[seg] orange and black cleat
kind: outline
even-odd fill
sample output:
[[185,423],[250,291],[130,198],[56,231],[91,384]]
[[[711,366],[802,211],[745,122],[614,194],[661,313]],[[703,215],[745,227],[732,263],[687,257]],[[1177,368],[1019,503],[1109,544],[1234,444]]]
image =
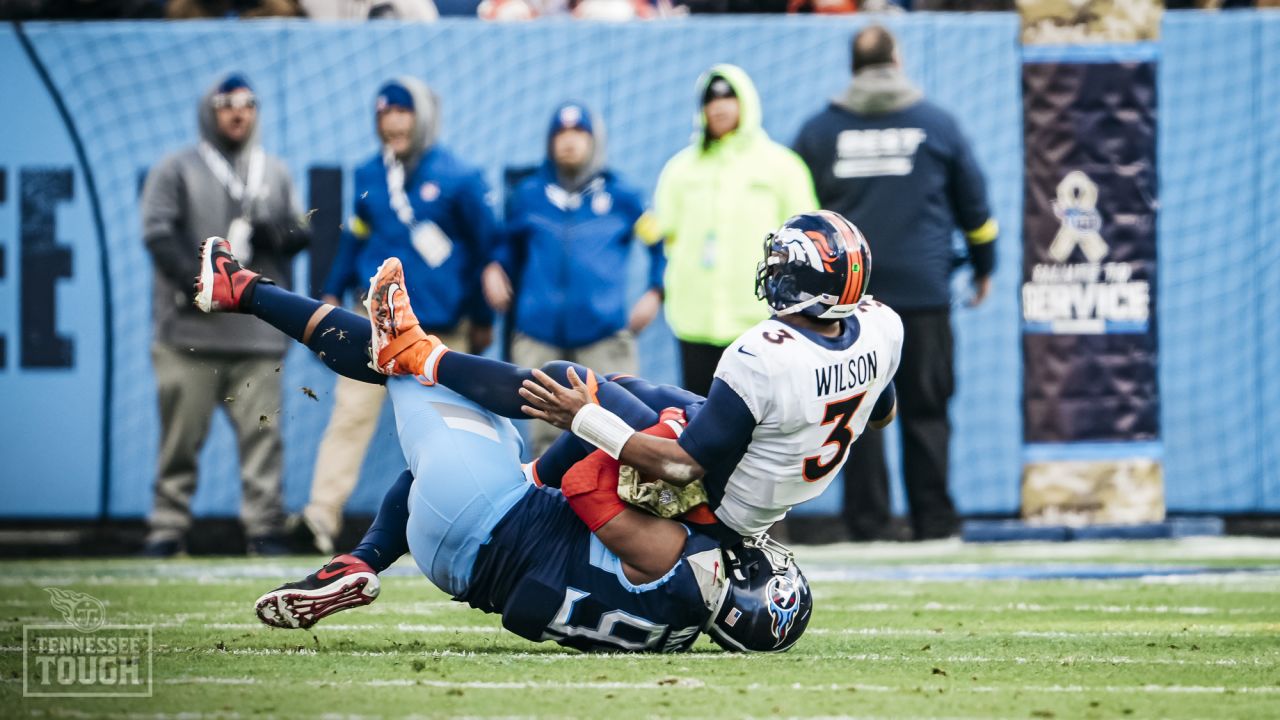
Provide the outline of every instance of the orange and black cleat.
[[372,329],[372,352],[376,371],[386,375],[415,375],[423,385],[436,385],[435,370],[442,356],[450,350],[439,338],[424,332],[411,306],[405,283],[402,265],[397,258],[392,257],[385,260],[371,279],[366,305]]

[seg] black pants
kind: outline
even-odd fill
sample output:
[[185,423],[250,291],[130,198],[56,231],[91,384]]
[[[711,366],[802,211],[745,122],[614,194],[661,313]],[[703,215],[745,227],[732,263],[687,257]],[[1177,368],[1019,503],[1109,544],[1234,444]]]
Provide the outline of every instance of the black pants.
[[[954,390],[953,361],[953,343],[948,309],[899,311],[905,328],[901,362],[894,379],[897,396],[897,422],[901,427],[903,477],[915,540],[949,537],[959,529],[956,513],[947,488],[949,435],[948,402]],[[844,469],[845,485],[844,515],[853,540],[887,539],[891,517],[887,466],[885,461],[882,432],[868,428],[852,447],[850,458]]]
[[725,348],[720,346],[682,341],[679,342],[684,388],[701,396],[706,397],[710,390],[716,368]]

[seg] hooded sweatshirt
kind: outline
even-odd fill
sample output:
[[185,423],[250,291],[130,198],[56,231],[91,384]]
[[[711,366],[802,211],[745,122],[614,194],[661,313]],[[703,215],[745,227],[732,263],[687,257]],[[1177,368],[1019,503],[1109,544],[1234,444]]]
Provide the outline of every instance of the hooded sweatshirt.
[[[429,331],[452,331],[463,318],[485,327],[493,323],[493,314],[481,296],[480,271],[489,262],[499,226],[488,202],[488,188],[479,170],[466,164],[437,142],[439,123],[439,101],[426,84],[413,77],[400,77],[391,82],[405,88],[413,98],[415,120],[411,150],[402,158],[394,158],[382,150],[356,168],[354,182],[354,215],[348,222],[323,292],[340,297],[347,289],[364,290],[369,279],[387,257],[397,257],[403,266],[411,304],[422,325]],[[397,161],[403,173],[402,199],[408,206],[400,205],[392,183]]]
[[[633,229],[644,208],[642,196],[604,168],[606,146],[603,122],[579,103],[566,103],[555,109],[547,136],[547,158],[537,172],[520,182],[514,190],[500,260],[520,288],[514,312],[515,328],[523,334],[559,348],[576,349],[604,339],[625,328],[628,318],[627,269],[634,237]],[[555,134],[566,127],[575,127],[593,134],[593,155],[580,171],[567,175],[551,158],[551,141]],[[660,243],[649,246],[648,288],[661,288],[665,262]]]
[[[147,174],[141,204],[143,238],[154,264],[153,319],[155,340],[185,351],[282,355],[287,348],[288,338],[249,315],[201,313],[193,304],[193,283],[199,269],[199,247],[209,236],[226,236],[233,220],[246,211],[255,228],[252,259],[246,265],[288,288],[291,274],[289,259],[305,245],[305,234],[297,232],[302,226],[301,213],[287,168],[279,158],[265,156],[262,190],[250,203],[237,202],[195,145],[165,157]],[[247,182],[250,154],[260,145],[258,124],[238,148],[217,133],[213,98],[225,80],[218,81],[197,101],[199,137],[227,162],[241,182]]]
[[[727,346],[743,332],[770,314],[766,305],[755,297],[754,280],[765,237],[793,215],[818,208],[808,170],[797,154],[770,139],[762,126],[761,105],[754,85],[744,71],[733,65],[715,65],[697,81],[695,97],[700,106],[694,116],[695,131],[690,145],[675,155],[662,170],[655,194],[655,212],[659,233],[665,237],[668,260],[665,283],[667,318],[676,336],[682,341]],[[741,105],[739,127],[719,139],[707,142],[701,101],[714,78],[722,78],[730,84]]]
[[832,100],[832,105],[806,122],[796,139],[795,148],[811,170],[822,207],[842,214],[859,227],[870,243],[875,264],[868,291],[897,310],[946,308],[950,303],[950,274],[956,261],[951,239],[956,228],[965,231],[976,276],[989,275],[994,266],[994,241],[997,229],[987,203],[985,181],[968,144],[953,117],[927,100],[896,65],[870,66],[858,71],[846,91]]

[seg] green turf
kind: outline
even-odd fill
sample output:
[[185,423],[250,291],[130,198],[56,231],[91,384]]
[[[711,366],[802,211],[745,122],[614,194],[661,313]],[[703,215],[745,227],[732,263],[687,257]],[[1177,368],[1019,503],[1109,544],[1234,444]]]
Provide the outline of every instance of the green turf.
[[[373,606],[338,615],[311,632],[274,630],[255,625],[251,601],[275,582],[306,570],[311,561],[297,559],[275,564],[232,560],[186,560],[155,565],[132,561],[0,562],[0,716],[117,717],[398,716],[690,717],[785,716],[1066,718],[1071,717],[1280,718],[1280,572],[1238,573],[1163,580],[817,580],[815,620],[795,651],[781,656],[727,656],[705,641],[685,656],[586,656],[547,643],[533,644],[501,631],[498,620],[449,601],[423,579],[404,575],[385,578],[383,596]],[[109,624],[154,624],[154,697],[141,699],[23,699],[22,625],[62,622],[43,588],[49,585],[86,592],[106,602]],[[972,569],[982,565],[1070,564],[1086,567],[1104,563],[1280,569],[1280,543],[1183,542],[1075,545],[840,547],[802,551],[802,559],[816,576],[837,570]]]

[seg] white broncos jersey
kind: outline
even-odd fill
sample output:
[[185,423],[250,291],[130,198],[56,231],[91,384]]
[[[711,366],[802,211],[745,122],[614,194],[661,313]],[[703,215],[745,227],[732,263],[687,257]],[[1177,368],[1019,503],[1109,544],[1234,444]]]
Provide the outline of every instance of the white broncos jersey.
[[888,307],[867,297],[853,314],[861,328],[855,341],[844,350],[823,346],[776,319],[765,320],[743,334],[725,351],[714,375],[736,391],[757,421],[749,447],[729,479],[721,504],[714,512],[725,525],[745,536],[759,535],[784,516],[791,507],[821,495],[846,461],[851,444],[864,430],[876,401],[890,382],[899,364],[903,337],[902,320]]

